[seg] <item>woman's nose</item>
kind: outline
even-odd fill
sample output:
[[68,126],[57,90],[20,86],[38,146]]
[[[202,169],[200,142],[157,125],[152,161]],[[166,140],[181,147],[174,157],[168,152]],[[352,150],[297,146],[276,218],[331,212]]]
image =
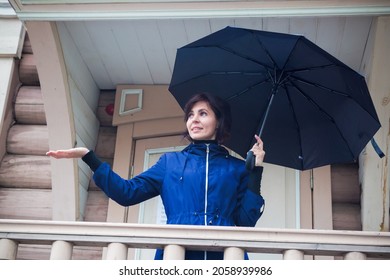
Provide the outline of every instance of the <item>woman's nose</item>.
[[194,115],[192,121],[195,122],[199,122],[199,117],[198,119],[199,116],[198,115]]

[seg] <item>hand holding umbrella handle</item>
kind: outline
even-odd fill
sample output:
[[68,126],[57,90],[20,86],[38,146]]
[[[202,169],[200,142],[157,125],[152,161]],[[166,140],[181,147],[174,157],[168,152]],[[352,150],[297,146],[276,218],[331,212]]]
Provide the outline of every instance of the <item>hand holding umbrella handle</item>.
[[246,161],[246,168],[250,171],[254,169],[256,165],[261,166],[263,162],[265,154],[265,152],[263,149],[263,143],[261,139],[258,135],[255,135],[256,141],[257,142],[253,145],[252,149],[247,152]]
[[247,170],[253,170],[253,169],[255,165],[255,157],[253,151],[249,150],[251,151],[248,151],[246,159],[246,166]]

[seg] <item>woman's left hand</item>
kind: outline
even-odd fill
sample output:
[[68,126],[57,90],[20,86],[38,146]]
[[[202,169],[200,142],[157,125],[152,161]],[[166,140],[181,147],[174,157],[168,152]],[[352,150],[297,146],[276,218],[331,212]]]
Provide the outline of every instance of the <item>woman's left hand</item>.
[[263,143],[259,136],[257,135],[255,135],[256,141],[257,141],[253,146],[251,150],[253,153],[255,157],[255,166],[262,166],[265,155],[265,151],[263,149]]

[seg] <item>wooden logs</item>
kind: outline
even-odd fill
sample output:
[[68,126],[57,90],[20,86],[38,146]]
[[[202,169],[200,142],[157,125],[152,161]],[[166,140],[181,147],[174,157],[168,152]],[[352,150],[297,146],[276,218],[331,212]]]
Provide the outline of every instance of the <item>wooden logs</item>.
[[19,78],[22,84],[26,85],[35,86],[39,86],[40,84],[38,73],[35,60],[33,54],[23,54],[19,65]]
[[30,155],[40,155],[45,156],[45,153],[49,150],[48,135],[48,129],[46,125],[13,125],[10,129],[8,133],[7,142],[7,151],[9,154]]
[[16,97],[14,107],[15,115],[15,119],[17,123],[28,124],[42,124],[42,125],[46,124],[46,119],[43,100],[41,91],[40,87],[34,86],[22,86],[19,90]]
[[40,156],[10,155],[6,155],[3,160],[0,164],[0,184],[2,187],[19,188],[51,188],[51,173],[50,158],[46,156]]
[[359,181],[359,177],[358,173],[359,167],[355,162],[350,164],[336,164],[331,166],[332,198],[333,203],[355,203],[359,204],[360,202],[361,191]]
[[115,102],[115,91],[102,91],[100,94],[98,106],[97,111],[97,116],[100,122],[101,127],[102,126],[112,126],[112,124],[113,116],[109,114],[109,110],[107,110],[107,106],[113,105]]
[[25,54],[33,54],[32,48],[28,33],[26,32],[23,46],[22,53]]
[[332,205],[333,211],[333,229],[338,230],[353,230],[360,231],[362,230],[361,213],[361,209],[360,204],[344,203],[335,203]]
[[354,163],[349,164],[336,164],[331,166],[332,198],[333,229],[338,230],[362,230],[360,198],[361,194],[358,171],[359,169],[358,164]]
[[42,190],[34,189],[28,189],[0,188],[0,219],[23,219],[46,220],[52,220],[52,197],[51,190],[41,189]]
[[106,159],[111,159],[114,157],[116,140],[116,136],[117,128],[115,127],[100,127],[98,137],[98,139],[95,151],[97,155],[101,158]]
[[109,200],[107,196],[99,189],[97,190],[89,190],[86,205],[84,221],[99,222],[106,222],[108,209],[108,204]]

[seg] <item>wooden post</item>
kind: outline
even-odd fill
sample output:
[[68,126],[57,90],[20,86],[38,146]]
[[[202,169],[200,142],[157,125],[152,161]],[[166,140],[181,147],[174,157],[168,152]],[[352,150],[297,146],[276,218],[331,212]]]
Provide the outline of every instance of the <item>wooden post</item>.
[[[76,141],[76,133],[69,84],[68,75],[56,23],[52,22],[32,21],[26,21],[25,24],[27,28],[39,76],[48,129],[49,142],[49,146],[51,150],[74,148]],[[51,159],[51,171],[53,206],[53,220],[63,220],[74,221],[80,219],[79,202],[79,192],[78,169],[77,160],[61,160]]]
[[389,206],[390,172],[389,163],[390,141],[390,81],[389,77],[390,69],[390,58],[389,54],[390,48],[390,16],[378,17],[376,24],[376,31],[374,35],[374,40],[372,56],[371,71],[365,76],[369,76],[368,85],[382,128],[374,136],[376,141],[386,156],[380,159],[370,143],[366,148],[361,155],[359,163],[362,192],[362,225],[363,231],[389,231]]

